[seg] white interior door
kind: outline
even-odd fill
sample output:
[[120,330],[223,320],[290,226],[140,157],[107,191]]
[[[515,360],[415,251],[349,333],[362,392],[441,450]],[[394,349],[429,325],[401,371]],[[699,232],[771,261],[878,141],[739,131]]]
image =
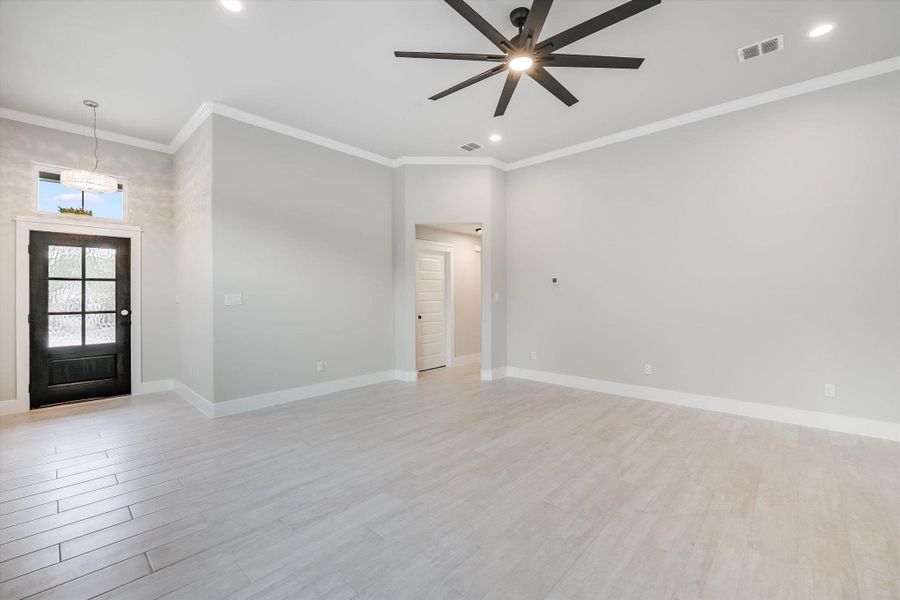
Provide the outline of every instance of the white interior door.
[[447,365],[446,314],[446,278],[444,254],[420,249],[417,254],[416,282],[417,306],[417,338],[416,343],[417,367],[419,371]]

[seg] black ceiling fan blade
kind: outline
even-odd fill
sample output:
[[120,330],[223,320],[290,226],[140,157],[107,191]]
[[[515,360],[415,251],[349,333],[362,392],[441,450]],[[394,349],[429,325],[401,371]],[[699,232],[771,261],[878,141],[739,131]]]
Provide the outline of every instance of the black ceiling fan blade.
[[464,88],[484,80],[507,69],[506,64],[501,64],[479,74],[437,94],[429,98],[431,100],[438,100]]
[[534,80],[550,92],[569,107],[578,102],[578,99],[570,92],[557,80],[551,75],[542,66],[539,66],[527,72]]
[[520,71],[511,71],[510,69],[494,114],[494,117],[501,116],[505,113],[513,94],[520,79],[521,75]]
[[553,2],[553,0],[534,0],[519,38],[521,44],[529,40],[528,44],[533,47],[539,38],[541,32]]
[[630,0],[630,1],[551,37],[537,44],[536,51],[545,54],[562,48],[579,40],[661,3],[662,0]]
[[513,48],[510,42],[495,28],[463,0],[445,0],[446,3],[477,29],[486,37],[499,48],[505,52],[510,52]]
[[507,60],[507,56],[499,54],[455,53],[433,52],[416,52],[394,51],[395,57],[453,60],[491,62],[502,62]]
[[544,67],[574,67],[597,68],[620,69],[638,69],[644,61],[644,58],[592,55],[552,54],[543,58],[539,63]]

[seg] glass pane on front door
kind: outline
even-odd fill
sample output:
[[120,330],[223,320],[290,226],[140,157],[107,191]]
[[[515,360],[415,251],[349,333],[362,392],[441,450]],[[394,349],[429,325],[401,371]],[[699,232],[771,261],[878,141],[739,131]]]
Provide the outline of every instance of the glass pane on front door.
[[57,280],[50,280],[48,283],[48,313],[80,313],[82,308],[82,287],[80,281]]
[[85,277],[92,278],[115,279],[116,250],[112,248],[95,248],[87,247],[85,250]]
[[91,312],[100,311],[115,311],[116,291],[116,285],[115,281],[85,281],[85,311]]
[[103,313],[101,314],[89,314],[85,315],[85,344],[89,345],[94,344],[114,343],[116,338],[115,313]]
[[49,277],[74,278],[82,278],[82,248],[80,247],[50,245],[48,248],[48,257]]
[[79,313],[78,315],[50,315],[48,318],[48,347],[74,346],[81,345],[82,337],[82,317]]

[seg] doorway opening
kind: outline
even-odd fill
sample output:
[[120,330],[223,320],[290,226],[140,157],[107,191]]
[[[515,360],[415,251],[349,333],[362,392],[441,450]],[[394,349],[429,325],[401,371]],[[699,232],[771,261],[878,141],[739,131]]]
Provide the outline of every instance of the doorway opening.
[[441,223],[416,225],[416,266],[415,271],[416,293],[416,370],[421,374],[453,367],[470,367],[474,376],[478,376],[481,363],[482,321],[482,281],[481,223]]

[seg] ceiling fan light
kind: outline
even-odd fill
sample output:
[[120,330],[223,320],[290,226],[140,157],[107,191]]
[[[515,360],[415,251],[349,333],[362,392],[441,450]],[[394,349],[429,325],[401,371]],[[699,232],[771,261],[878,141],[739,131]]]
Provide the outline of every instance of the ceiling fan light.
[[118,183],[115,178],[105,174],[92,171],[82,170],[63,170],[60,174],[60,182],[63,186],[88,192],[99,193],[108,193],[115,192],[118,188]]
[[221,7],[230,12],[241,12],[244,8],[242,0],[217,0]]
[[515,57],[510,60],[508,64],[509,68],[515,71],[524,71],[532,67],[534,63],[533,59],[529,56],[525,55],[521,55]]

